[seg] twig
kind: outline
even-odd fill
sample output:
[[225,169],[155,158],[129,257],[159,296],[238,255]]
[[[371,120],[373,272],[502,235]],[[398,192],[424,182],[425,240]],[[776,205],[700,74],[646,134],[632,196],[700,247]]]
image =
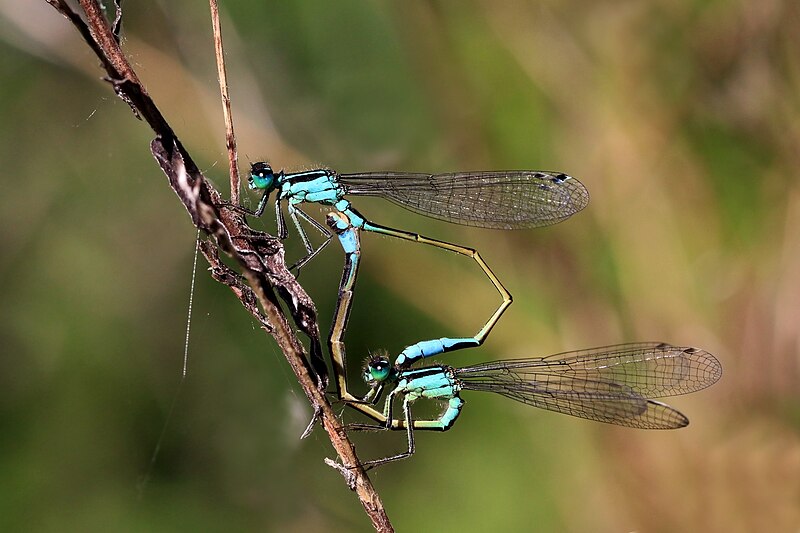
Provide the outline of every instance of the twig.
[[218,249],[209,240],[204,240],[199,243],[200,251],[209,263],[212,278],[230,288],[248,312],[256,318],[266,332],[271,333],[274,328],[267,318],[263,315],[258,307],[258,300],[250,286],[246,285],[241,276],[222,262],[219,256]]
[[[247,286],[220,262],[211,243],[204,243],[203,251],[216,273],[215,277],[230,287],[248,311],[254,314],[279,345],[320,420],[342,462],[343,470],[349,473],[348,484],[357,494],[375,529],[379,531],[393,531],[380,498],[360,464],[350,441],[314,376],[324,375],[325,371],[315,372],[310,366],[324,365],[314,303],[285,266],[283,245],[277,238],[264,234],[256,235],[237,211],[223,206],[221,194],[207,181],[144,88],[120,48],[114,33],[95,0],[79,0],[86,18],[86,22],[72,10],[65,0],[45,0],[72,23],[100,60],[116,93],[129,104],[137,117],[147,122],[156,134],[150,148],[171,186],[191,217],[193,224],[212,238],[217,247],[229,255],[241,266]],[[310,357],[306,359],[302,345],[282,309],[278,298],[287,307],[295,326],[309,338],[311,350]],[[254,304],[257,299],[263,310],[263,316]]]
[[229,157],[230,171],[231,204],[240,205],[240,177],[238,167],[238,155],[231,111],[231,102],[228,83],[226,66],[224,56],[223,45],[217,0],[209,0],[215,49],[216,60],[226,133],[226,145]]

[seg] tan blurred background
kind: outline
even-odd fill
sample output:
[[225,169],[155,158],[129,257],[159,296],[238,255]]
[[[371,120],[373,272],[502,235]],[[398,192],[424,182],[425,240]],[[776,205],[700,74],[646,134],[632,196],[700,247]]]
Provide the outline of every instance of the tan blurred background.
[[[524,168],[560,170],[579,177],[592,194],[588,209],[560,226],[532,231],[502,232],[439,224],[378,200],[357,200],[356,207],[374,221],[477,247],[516,299],[483,348],[441,358],[454,366],[507,357],[533,356],[618,342],[660,340],[703,347],[723,361],[724,379],[708,391],[669,400],[693,421],[687,429],[670,432],[634,431],[541,412],[499,397],[465,393],[467,407],[452,432],[419,435],[414,458],[379,469],[372,476],[399,531],[799,531],[800,527],[800,199],[800,3],[784,1],[521,2],[463,1],[222,2],[223,20],[242,163],[264,159],[293,171],[323,165],[345,172],[391,169],[413,171]],[[321,431],[299,442],[309,410],[276,346],[199,263],[186,381],[179,387],[195,232],[148,151],[150,133],[102,81],[97,62],[69,24],[42,1],[1,0],[0,5],[0,159],[3,163],[0,313],[0,529],[11,531],[367,531],[370,525],[337,474],[321,461],[333,453]],[[497,304],[497,296],[471,261],[366,234],[363,270],[347,341],[352,367],[378,347],[394,353],[422,338],[473,334]],[[227,168],[207,5],[202,2],[127,2],[123,45],[161,109],[206,173],[224,189]],[[333,245],[299,277],[316,300],[325,332],[333,310],[342,258]],[[373,459],[404,448],[403,435],[357,435],[361,457]],[[291,258],[303,252],[295,235],[287,245]],[[275,230],[269,213],[263,227]]]

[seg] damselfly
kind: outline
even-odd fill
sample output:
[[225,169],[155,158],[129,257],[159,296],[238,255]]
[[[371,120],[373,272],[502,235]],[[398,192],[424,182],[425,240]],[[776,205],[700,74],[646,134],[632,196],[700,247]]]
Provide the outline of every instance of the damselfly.
[[[330,213],[327,222],[337,234],[345,252],[345,266],[339,291],[339,298],[330,337],[330,345],[339,397],[353,407],[376,421],[380,425],[350,424],[350,428],[363,430],[402,429],[407,430],[408,446],[407,452],[364,463],[368,468],[407,457],[414,453],[414,429],[446,431],[454,424],[464,405],[461,392],[467,390],[494,392],[536,407],[587,419],[635,428],[652,429],[673,429],[686,426],[689,420],[674,408],[652,399],[691,393],[712,385],[720,378],[722,371],[719,361],[706,351],[697,348],[658,343],[634,343],[582,350],[538,358],[495,361],[461,368],[439,365],[411,368],[412,364],[421,359],[460,347],[457,339],[446,338],[420,342],[406,348],[392,365],[384,354],[369,358],[362,376],[371,388],[362,399],[348,392],[346,381],[346,357],[343,339],[352,303],[360,256],[359,230],[341,213]],[[411,404],[421,398],[447,402],[444,412],[435,419],[421,420],[412,418]],[[402,396],[403,419],[393,416],[394,402]],[[382,411],[374,408],[387,391]]]
[[[307,254],[293,266],[299,268],[311,259],[331,241],[332,233],[299,208],[301,203],[315,203],[332,206],[346,217],[352,226],[363,230],[439,248],[472,258],[484,272],[500,295],[502,302],[474,337],[458,339],[458,346],[442,350],[481,345],[512,300],[511,295],[474,249],[373,223],[356,211],[345,197],[360,196],[382,197],[405,208],[430,217],[464,225],[502,229],[516,229],[546,226],[565,220],[585,207],[588,202],[588,192],[578,180],[560,172],[517,171],[462,172],[443,174],[422,174],[395,172],[340,174],[326,168],[295,173],[275,172],[265,161],[252,164],[249,179],[249,188],[265,191],[253,215],[261,216],[265,210],[270,194],[276,191],[275,206],[279,238],[286,239],[288,233],[281,207],[285,201],[290,216],[304,244]],[[326,238],[315,250],[300,222],[302,218]]]
[[[445,431],[452,427],[465,403],[460,394],[464,390],[493,392],[535,407],[596,421],[640,429],[677,429],[689,424],[688,418],[670,406],[652,399],[691,393],[713,385],[721,377],[721,365],[714,356],[701,349],[660,343],[636,343],[589,349],[537,358],[496,361],[459,368],[443,365],[435,365],[412,369],[391,364],[385,355],[373,356],[367,364],[363,378],[372,386],[365,400],[378,402],[385,387],[394,387],[386,396],[383,412],[384,426],[357,425],[361,429],[393,429],[393,403],[402,396],[403,422],[407,430],[408,448],[406,452],[364,463],[365,466],[375,466],[408,457],[415,452],[413,428]],[[422,397],[446,402],[446,409],[438,418],[430,420],[412,419],[411,404]]]

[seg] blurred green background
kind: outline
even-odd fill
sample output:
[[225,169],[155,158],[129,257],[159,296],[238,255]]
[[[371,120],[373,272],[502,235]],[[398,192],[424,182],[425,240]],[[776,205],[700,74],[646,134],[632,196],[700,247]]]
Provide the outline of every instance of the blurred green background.
[[[414,1],[222,2],[229,71],[242,163],[264,159],[293,171],[323,165],[345,172],[391,169],[414,171],[522,168],[556,169],[579,177],[593,195],[588,209],[559,226],[534,231],[502,232],[439,224],[378,200],[358,200],[357,207],[374,221],[477,247],[516,299],[483,348],[441,358],[453,364],[538,355],[625,341],[658,340],[701,346],[721,358],[723,381],[709,390],[669,401],[691,417],[690,427],[669,433],[628,430],[538,411],[499,397],[469,393],[461,421],[447,434],[419,434],[414,458],[379,469],[372,476],[399,531],[797,531],[800,526],[800,194],[800,4],[794,1]],[[355,497],[322,459],[333,453],[323,431],[299,441],[310,411],[277,347],[199,261],[186,381],[179,388],[195,231],[147,149],[152,134],[104,84],[96,60],[71,26],[43,2],[4,0],[0,2],[0,147],[3,169],[0,251],[0,529],[46,531],[368,531],[370,527]],[[374,348],[396,352],[422,338],[474,333],[499,300],[472,261],[365,234],[364,263],[347,342],[353,368]],[[205,2],[126,2],[124,46],[155,100],[207,175],[225,191],[227,166],[208,12]],[[330,324],[343,257],[334,244],[299,277],[318,305],[323,332]],[[362,458],[376,458],[404,448],[403,434],[355,436]],[[296,236],[287,244],[290,258],[302,254]]]

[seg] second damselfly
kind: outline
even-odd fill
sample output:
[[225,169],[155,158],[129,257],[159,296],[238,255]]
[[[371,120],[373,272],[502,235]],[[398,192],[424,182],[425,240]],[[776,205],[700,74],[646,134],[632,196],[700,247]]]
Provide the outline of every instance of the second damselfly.
[[[408,457],[415,452],[414,430],[446,431],[452,427],[464,407],[463,391],[493,392],[532,406],[581,418],[640,429],[674,429],[686,426],[689,420],[675,408],[653,399],[691,393],[712,385],[721,377],[721,364],[714,356],[702,349],[659,342],[632,343],[580,350],[543,357],[494,361],[464,367],[436,364],[415,367],[416,362],[447,352],[470,346],[467,339],[444,338],[421,341],[406,347],[396,358],[393,365],[385,352],[374,354],[367,360],[362,376],[371,389],[364,397],[358,397],[348,390],[344,337],[353,300],[361,253],[359,231],[340,213],[328,213],[327,223],[337,235],[345,253],[345,263],[329,342],[339,398],[379,424],[349,424],[349,428],[359,430],[407,430],[408,451],[363,463],[368,468]],[[445,409],[435,418],[419,419],[412,416],[412,404],[420,398],[444,403]],[[402,399],[403,418],[394,416],[394,403]],[[383,397],[383,409],[376,408]]]

